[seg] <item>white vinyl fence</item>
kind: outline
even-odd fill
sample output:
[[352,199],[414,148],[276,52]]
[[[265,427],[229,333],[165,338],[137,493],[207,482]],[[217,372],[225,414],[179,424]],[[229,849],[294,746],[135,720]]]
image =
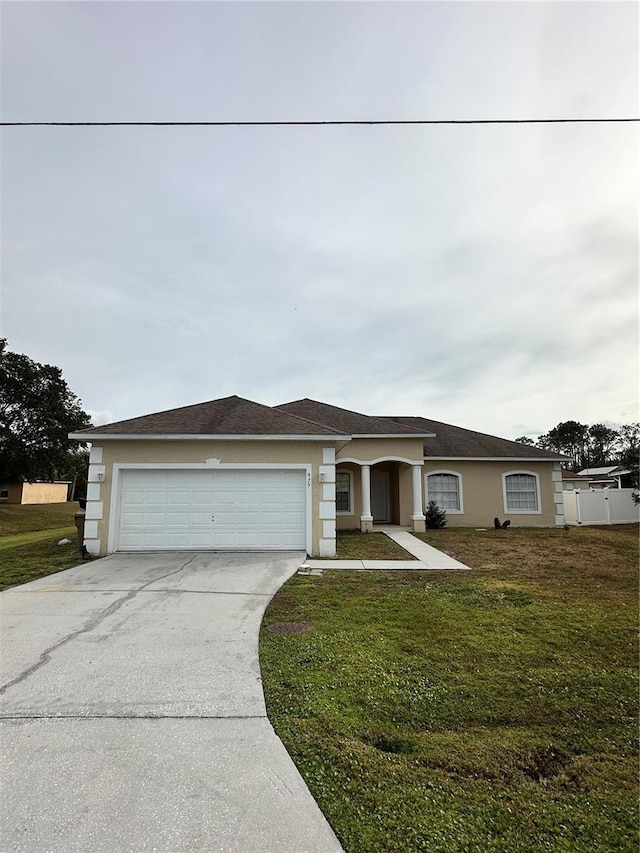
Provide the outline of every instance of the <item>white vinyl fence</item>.
[[636,505],[633,500],[634,489],[599,489],[597,490],[576,490],[563,492],[565,520],[566,524],[581,525],[613,524],[634,523],[640,522],[640,506]]

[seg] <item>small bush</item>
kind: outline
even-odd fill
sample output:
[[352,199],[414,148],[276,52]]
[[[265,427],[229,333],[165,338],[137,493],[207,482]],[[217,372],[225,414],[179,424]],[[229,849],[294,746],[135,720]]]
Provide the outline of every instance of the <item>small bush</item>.
[[425,513],[426,527],[428,529],[440,529],[446,527],[446,511],[441,510],[438,506],[436,500],[430,500],[427,505],[427,509]]

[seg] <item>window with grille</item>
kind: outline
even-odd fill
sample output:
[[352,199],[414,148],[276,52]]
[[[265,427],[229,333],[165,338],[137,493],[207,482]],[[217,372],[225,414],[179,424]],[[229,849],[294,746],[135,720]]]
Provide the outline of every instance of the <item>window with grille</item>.
[[353,492],[352,479],[352,473],[348,471],[336,471],[336,512],[353,513],[352,504],[352,496]]
[[448,473],[434,473],[427,476],[427,501],[435,500],[441,510],[457,512],[461,511],[461,498],[460,479],[459,475]]
[[505,510],[508,512],[539,512],[538,480],[536,476],[532,474],[522,473],[506,474],[504,478],[505,486]]

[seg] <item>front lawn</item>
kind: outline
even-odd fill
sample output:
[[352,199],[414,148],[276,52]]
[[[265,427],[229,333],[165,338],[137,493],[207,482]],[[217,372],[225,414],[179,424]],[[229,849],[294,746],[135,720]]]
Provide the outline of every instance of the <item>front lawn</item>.
[[366,573],[325,571],[322,577],[296,576],[272,599],[263,624],[311,622],[310,633],[261,633],[260,658],[269,716],[347,852],[508,853],[637,851],[637,703],[638,526],[557,530],[515,529],[501,532],[447,529],[424,534],[425,540],[474,568],[473,572]]
[[[77,532],[74,522],[74,514],[78,509],[78,503],[60,503],[44,505],[0,505],[0,590],[36,579],[80,564],[82,560],[77,551]],[[72,540],[70,545],[57,545],[64,537]]]
[[79,509],[79,504],[75,502],[62,503],[29,505],[7,504],[0,504],[0,537],[16,535],[22,533],[29,533],[37,531],[74,526],[74,515]]
[[399,561],[416,559],[386,535],[380,532],[362,533],[358,531],[338,531],[336,539],[336,557],[326,559],[355,560],[390,560]]

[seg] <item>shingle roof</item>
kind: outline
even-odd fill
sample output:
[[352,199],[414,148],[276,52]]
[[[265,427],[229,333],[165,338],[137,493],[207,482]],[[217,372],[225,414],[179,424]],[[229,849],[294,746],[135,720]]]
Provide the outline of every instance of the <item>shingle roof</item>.
[[527,445],[421,417],[385,417],[385,419],[395,423],[404,424],[428,432],[435,433],[435,437],[425,440],[425,458],[512,458],[550,460],[561,460],[567,458],[560,454]]
[[420,417],[406,417],[370,416],[310,399],[303,399],[273,407],[266,406],[237,396],[229,397],[151,414],[81,431],[73,435],[91,441],[91,436],[261,436],[336,436],[347,437],[363,435],[428,437],[425,442],[425,457],[430,458],[478,458],[567,459],[559,454],[489,435]]
[[280,411],[297,415],[326,425],[336,431],[354,436],[361,435],[382,435],[423,436],[431,431],[420,427],[393,421],[389,419],[370,416],[306,398],[274,407]]
[[75,434],[86,436],[89,441],[92,434],[107,435],[310,435],[319,436],[336,434],[334,429],[322,424],[312,422],[294,414],[235,396],[231,396],[212,401],[151,414],[85,430]]
[[561,469],[562,480],[582,480],[585,479],[578,474],[565,469]]

